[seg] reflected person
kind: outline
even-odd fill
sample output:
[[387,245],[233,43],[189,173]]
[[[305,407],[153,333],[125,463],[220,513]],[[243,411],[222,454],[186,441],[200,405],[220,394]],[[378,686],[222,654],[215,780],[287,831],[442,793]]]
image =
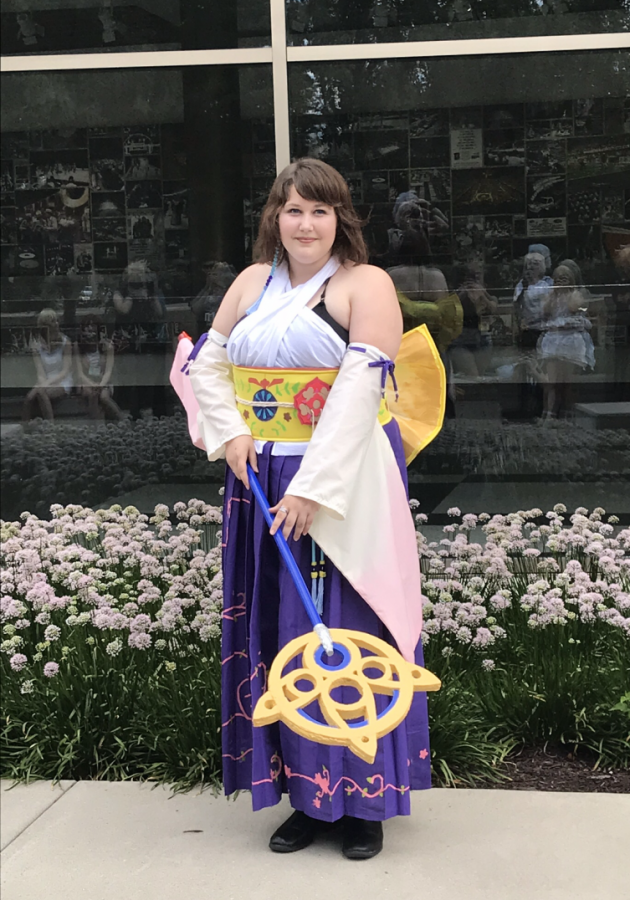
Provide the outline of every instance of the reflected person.
[[25,399],[21,421],[26,422],[34,415],[34,411],[38,406],[42,417],[50,421],[54,418],[53,403],[70,394],[73,386],[72,361],[72,348],[70,339],[60,330],[57,314],[52,308],[46,308],[40,312],[37,322],[38,334],[32,342],[31,348],[37,377],[36,385],[30,390]]
[[463,326],[463,312],[461,303],[456,293],[449,291],[446,279],[441,270],[435,267],[423,266],[398,266],[387,271],[396,286],[396,292],[403,316],[403,328],[406,332],[425,323],[436,344],[446,371],[447,385],[446,416],[451,419],[455,414],[455,390],[453,382],[453,370],[448,351],[453,341],[461,334]]
[[100,321],[95,317],[88,317],[81,325],[74,347],[76,380],[79,394],[87,400],[90,419],[102,419],[108,416],[121,421],[124,415],[114,400],[110,383],[114,365],[114,349],[112,343],[103,332]]
[[[150,340],[152,352],[163,354],[166,350],[166,343],[161,340],[161,331],[166,309],[156,276],[146,260],[139,260],[129,264],[125,271],[120,289],[114,292],[112,300],[116,315],[116,338],[122,347],[135,341],[136,352]],[[147,384],[146,368],[139,364],[136,369],[137,375],[134,383],[121,390],[121,394],[127,395],[126,403],[136,417],[147,418],[153,415],[159,416],[165,414],[166,402],[164,382]]]
[[400,193],[394,204],[392,214],[395,227],[388,229],[388,261],[390,265],[400,263],[416,264],[428,261],[432,253],[431,240],[433,236],[448,231],[448,221],[445,215],[427,199],[420,198],[415,190]]
[[407,331],[422,324],[426,324],[440,352],[445,354],[451,344],[461,333],[463,325],[463,313],[461,303],[456,293],[449,291],[446,279],[441,270],[435,267],[423,266],[399,266],[387,270],[394,282],[403,315],[404,330]]
[[630,381],[630,355],[629,351],[630,343],[630,244],[626,244],[618,249],[615,255],[615,263],[619,274],[618,283],[613,286],[612,299],[615,327],[621,338],[621,346],[616,347],[614,360],[615,370],[615,380],[617,384],[624,384]]
[[484,287],[481,274],[473,265],[460,271],[458,280],[460,284],[457,293],[462,307],[463,325],[461,334],[451,342],[450,354],[455,372],[475,378],[484,375],[491,361],[492,353],[492,340],[489,331],[482,329],[482,317],[496,313],[498,304],[496,298],[490,295]]
[[[524,257],[522,277],[516,286],[514,294],[514,298],[517,328],[517,345],[526,349],[534,349],[541,334],[543,317],[542,308],[545,299],[553,287],[553,280],[546,274],[547,264],[547,258],[542,252],[533,251],[531,246],[529,251]],[[542,248],[545,245],[531,245]]]
[[543,327],[544,331],[538,345],[538,357],[543,366],[544,420],[557,418],[561,411],[568,411],[570,404],[570,386],[578,372],[595,367],[595,360],[593,342],[590,334],[591,324],[586,314],[585,295],[578,289],[574,268],[560,264],[553,273],[554,287],[546,299],[543,309],[544,320]]
[[202,269],[206,277],[204,288],[191,300],[191,309],[196,318],[197,332],[196,337],[207,331],[211,326],[215,315],[226,292],[237,277],[237,273],[233,266],[225,262],[210,260],[203,264]]
[[143,326],[154,323],[160,322],[164,319],[165,307],[164,302],[159,290],[156,274],[151,270],[146,260],[139,260],[129,264],[125,271],[120,289],[113,293],[113,303],[116,314],[116,325],[124,327],[133,324]]

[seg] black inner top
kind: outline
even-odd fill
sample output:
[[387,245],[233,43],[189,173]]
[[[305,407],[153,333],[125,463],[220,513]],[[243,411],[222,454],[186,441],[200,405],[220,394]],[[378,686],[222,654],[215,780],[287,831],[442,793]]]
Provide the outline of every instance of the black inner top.
[[319,302],[311,310],[325,321],[340,338],[347,344],[349,344],[349,331],[341,326],[331,315],[327,309],[325,302],[326,291],[330,278],[325,281],[323,291]]

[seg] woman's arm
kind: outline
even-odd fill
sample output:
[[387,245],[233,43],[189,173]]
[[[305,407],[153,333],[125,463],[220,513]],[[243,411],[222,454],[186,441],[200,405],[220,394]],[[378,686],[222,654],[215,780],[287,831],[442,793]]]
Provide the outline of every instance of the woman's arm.
[[499,306],[496,298],[488,294],[487,290],[482,287],[477,287],[469,290],[469,294],[472,298],[474,304],[478,315],[490,314],[494,314]]
[[393,360],[399,350],[402,337],[402,315],[394,284],[390,276],[382,269],[368,265],[360,265],[351,270],[350,289],[350,341],[369,344],[376,347]]

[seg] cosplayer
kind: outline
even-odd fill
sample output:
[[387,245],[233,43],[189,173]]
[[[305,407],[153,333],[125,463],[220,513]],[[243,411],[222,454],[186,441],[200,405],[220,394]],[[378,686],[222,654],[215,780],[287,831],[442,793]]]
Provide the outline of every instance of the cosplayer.
[[[365,762],[345,747],[321,745],[300,736],[281,723],[252,728],[252,711],[266,688],[266,675],[279,649],[311,628],[292,579],[281,561],[265,520],[250,491],[246,465],[250,463],[272,505],[273,531],[281,529],[304,576],[319,575],[315,596],[325,625],[365,632],[395,644],[407,660],[422,665],[420,579],[414,528],[406,497],[406,446],[382,396],[402,340],[402,318],[394,284],[383,270],[367,265],[367,252],[345,180],[321,160],[301,159],[285,168],[275,182],[262,215],[255,264],[243,271],[226,292],[204,345],[190,358],[190,386],[200,410],[196,420],[201,442],[211,460],[225,456],[227,463],[223,533],[224,598],[222,668],[223,773],[226,794],[251,789],[254,811],[275,804],[287,793],[295,813],[270,837],[271,850],[290,853],[308,846],[320,831],[341,820],[344,856],[356,859],[371,858],[383,848],[382,820],[410,812],[410,790],[431,787],[426,694],[415,694],[408,717],[380,740],[373,764]],[[332,387],[321,380],[322,370],[335,372]]]

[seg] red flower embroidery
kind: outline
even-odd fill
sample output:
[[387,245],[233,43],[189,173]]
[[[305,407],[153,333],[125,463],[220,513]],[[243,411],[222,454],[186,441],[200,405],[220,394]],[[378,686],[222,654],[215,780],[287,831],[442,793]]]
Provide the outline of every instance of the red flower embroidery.
[[317,377],[307,383],[304,388],[295,395],[294,400],[294,405],[297,411],[299,421],[305,425],[310,425],[318,420],[320,416],[332,386]]

